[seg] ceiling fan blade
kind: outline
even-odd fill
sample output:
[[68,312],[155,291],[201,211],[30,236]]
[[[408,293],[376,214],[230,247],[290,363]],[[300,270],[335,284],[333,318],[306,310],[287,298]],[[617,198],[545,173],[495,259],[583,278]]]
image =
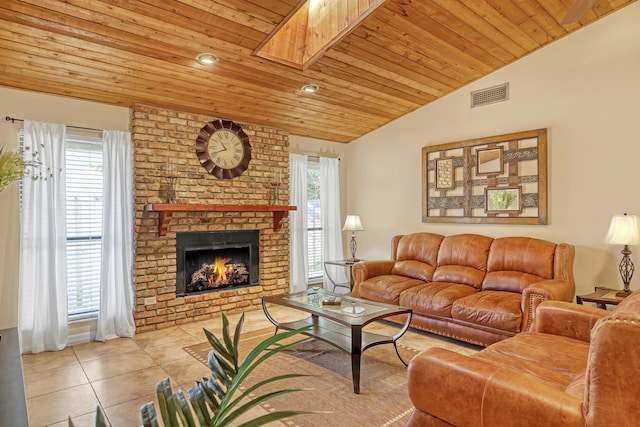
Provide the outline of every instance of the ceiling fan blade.
[[565,16],[564,17],[561,22],[562,26],[580,21],[588,11],[592,7],[596,0],[575,0]]

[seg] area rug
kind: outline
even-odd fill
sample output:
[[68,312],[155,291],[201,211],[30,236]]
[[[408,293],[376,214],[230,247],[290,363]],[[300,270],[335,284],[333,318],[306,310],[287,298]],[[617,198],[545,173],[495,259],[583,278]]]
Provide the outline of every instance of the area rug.
[[[261,407],[268,411],[295,410],[322,411],[325,413],[299,416],[282,421],[289,427],[344,426],[404,426],[414,408],[408,396],[406,367],[400,362],[392,344],[386,344],[370,348],[363,353],[361,365],[360,394],[353,394],[351,370],[351,358],[349,354],[319,340],[309,340],[271,358],[253,372],[243,386],[248,387],[264,379],[285,373],[298,373],[312,376],[283,381],[267,387],[261,393],[282,388],[301,388],[310,389],[273,399]],[[245,354],[261,341],[274,333],[272,327],[242,335],[241,352]],[[206,342],[186,347],[186,351],[205,365],[211,346]],[[399,345],[399,350],[404,360],[408,361],[417,354],[416,350]]]

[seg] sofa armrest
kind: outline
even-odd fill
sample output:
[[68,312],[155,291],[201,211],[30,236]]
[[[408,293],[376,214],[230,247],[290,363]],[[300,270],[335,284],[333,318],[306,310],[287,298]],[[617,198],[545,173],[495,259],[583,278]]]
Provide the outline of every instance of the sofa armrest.
[[536,310],[540,303],[549,300],[572,301],[574,293],[574,287],[572,283],[568,281],[560,279],[551,279],[534,283],[525,288],[522,293],[522,297],[521,308],[523,315],[521,327],[521,331],[531,331],[535,320]]
[[390,274],[395,263],[393,260],[384,260],[382,261],[369,261],[359,262],[354,265],[352,272],[354,280],[354,286],[351,295],[355,297],[359,297],[359,288],[361,283],[366,280],[373,277]]
[[598,320],[610,314],[607,310],[600,309],[589,306],[580,305],[562,301],[545,301],[537,307],[536,319],[534,327],[535,332],[545,333],[563,336],[580,340],[590,343],[591,331],[592,328]]
[[430,348],[417,356],[409,363],[408,380],[409,395],[414,406],[418,409],[453,425],[478,426],[482,425],[501,426],[511,426],[515,424],[522,426],[571,426],[584,425],[581,400],[530,374],[499,366],[475,357],[471,357],[440,348]]

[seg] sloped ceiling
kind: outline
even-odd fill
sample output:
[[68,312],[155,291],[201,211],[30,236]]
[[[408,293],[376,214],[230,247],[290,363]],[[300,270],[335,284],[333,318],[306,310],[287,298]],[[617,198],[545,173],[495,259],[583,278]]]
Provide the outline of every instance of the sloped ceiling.
[[[255,56],[254,52],[289,15],[300,8],[299,0],[191,0],[169,1],[143,0],[3,0],[0,5],[0,85],[129,107],[141,103],[287,129],[293,134],[341,142],[350,141],[435,100],[629,4],[631,0],[598,0],[579,22],[565,25],[560,24],[573,0],[387,0],[304,71]],[[210,68],[197,63],[194,58],[201,52],[213,52],[221,61]],[[308,83],[317,83],[321,90],[311,95],[299,90]]]

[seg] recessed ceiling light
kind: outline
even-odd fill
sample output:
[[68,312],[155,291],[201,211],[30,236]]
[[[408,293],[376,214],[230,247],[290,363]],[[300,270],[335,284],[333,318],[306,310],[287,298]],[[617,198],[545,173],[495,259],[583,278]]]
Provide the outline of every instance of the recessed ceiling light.
[[319,90],[319,86],[316,84],[306,84],[300,89],[304,92],[309,93],[315,93]]
[[219,60],[219,59],[216,55],[209,53],[200,53],[196,58],[197,61],[202,65],[212,65],[216,64]]

